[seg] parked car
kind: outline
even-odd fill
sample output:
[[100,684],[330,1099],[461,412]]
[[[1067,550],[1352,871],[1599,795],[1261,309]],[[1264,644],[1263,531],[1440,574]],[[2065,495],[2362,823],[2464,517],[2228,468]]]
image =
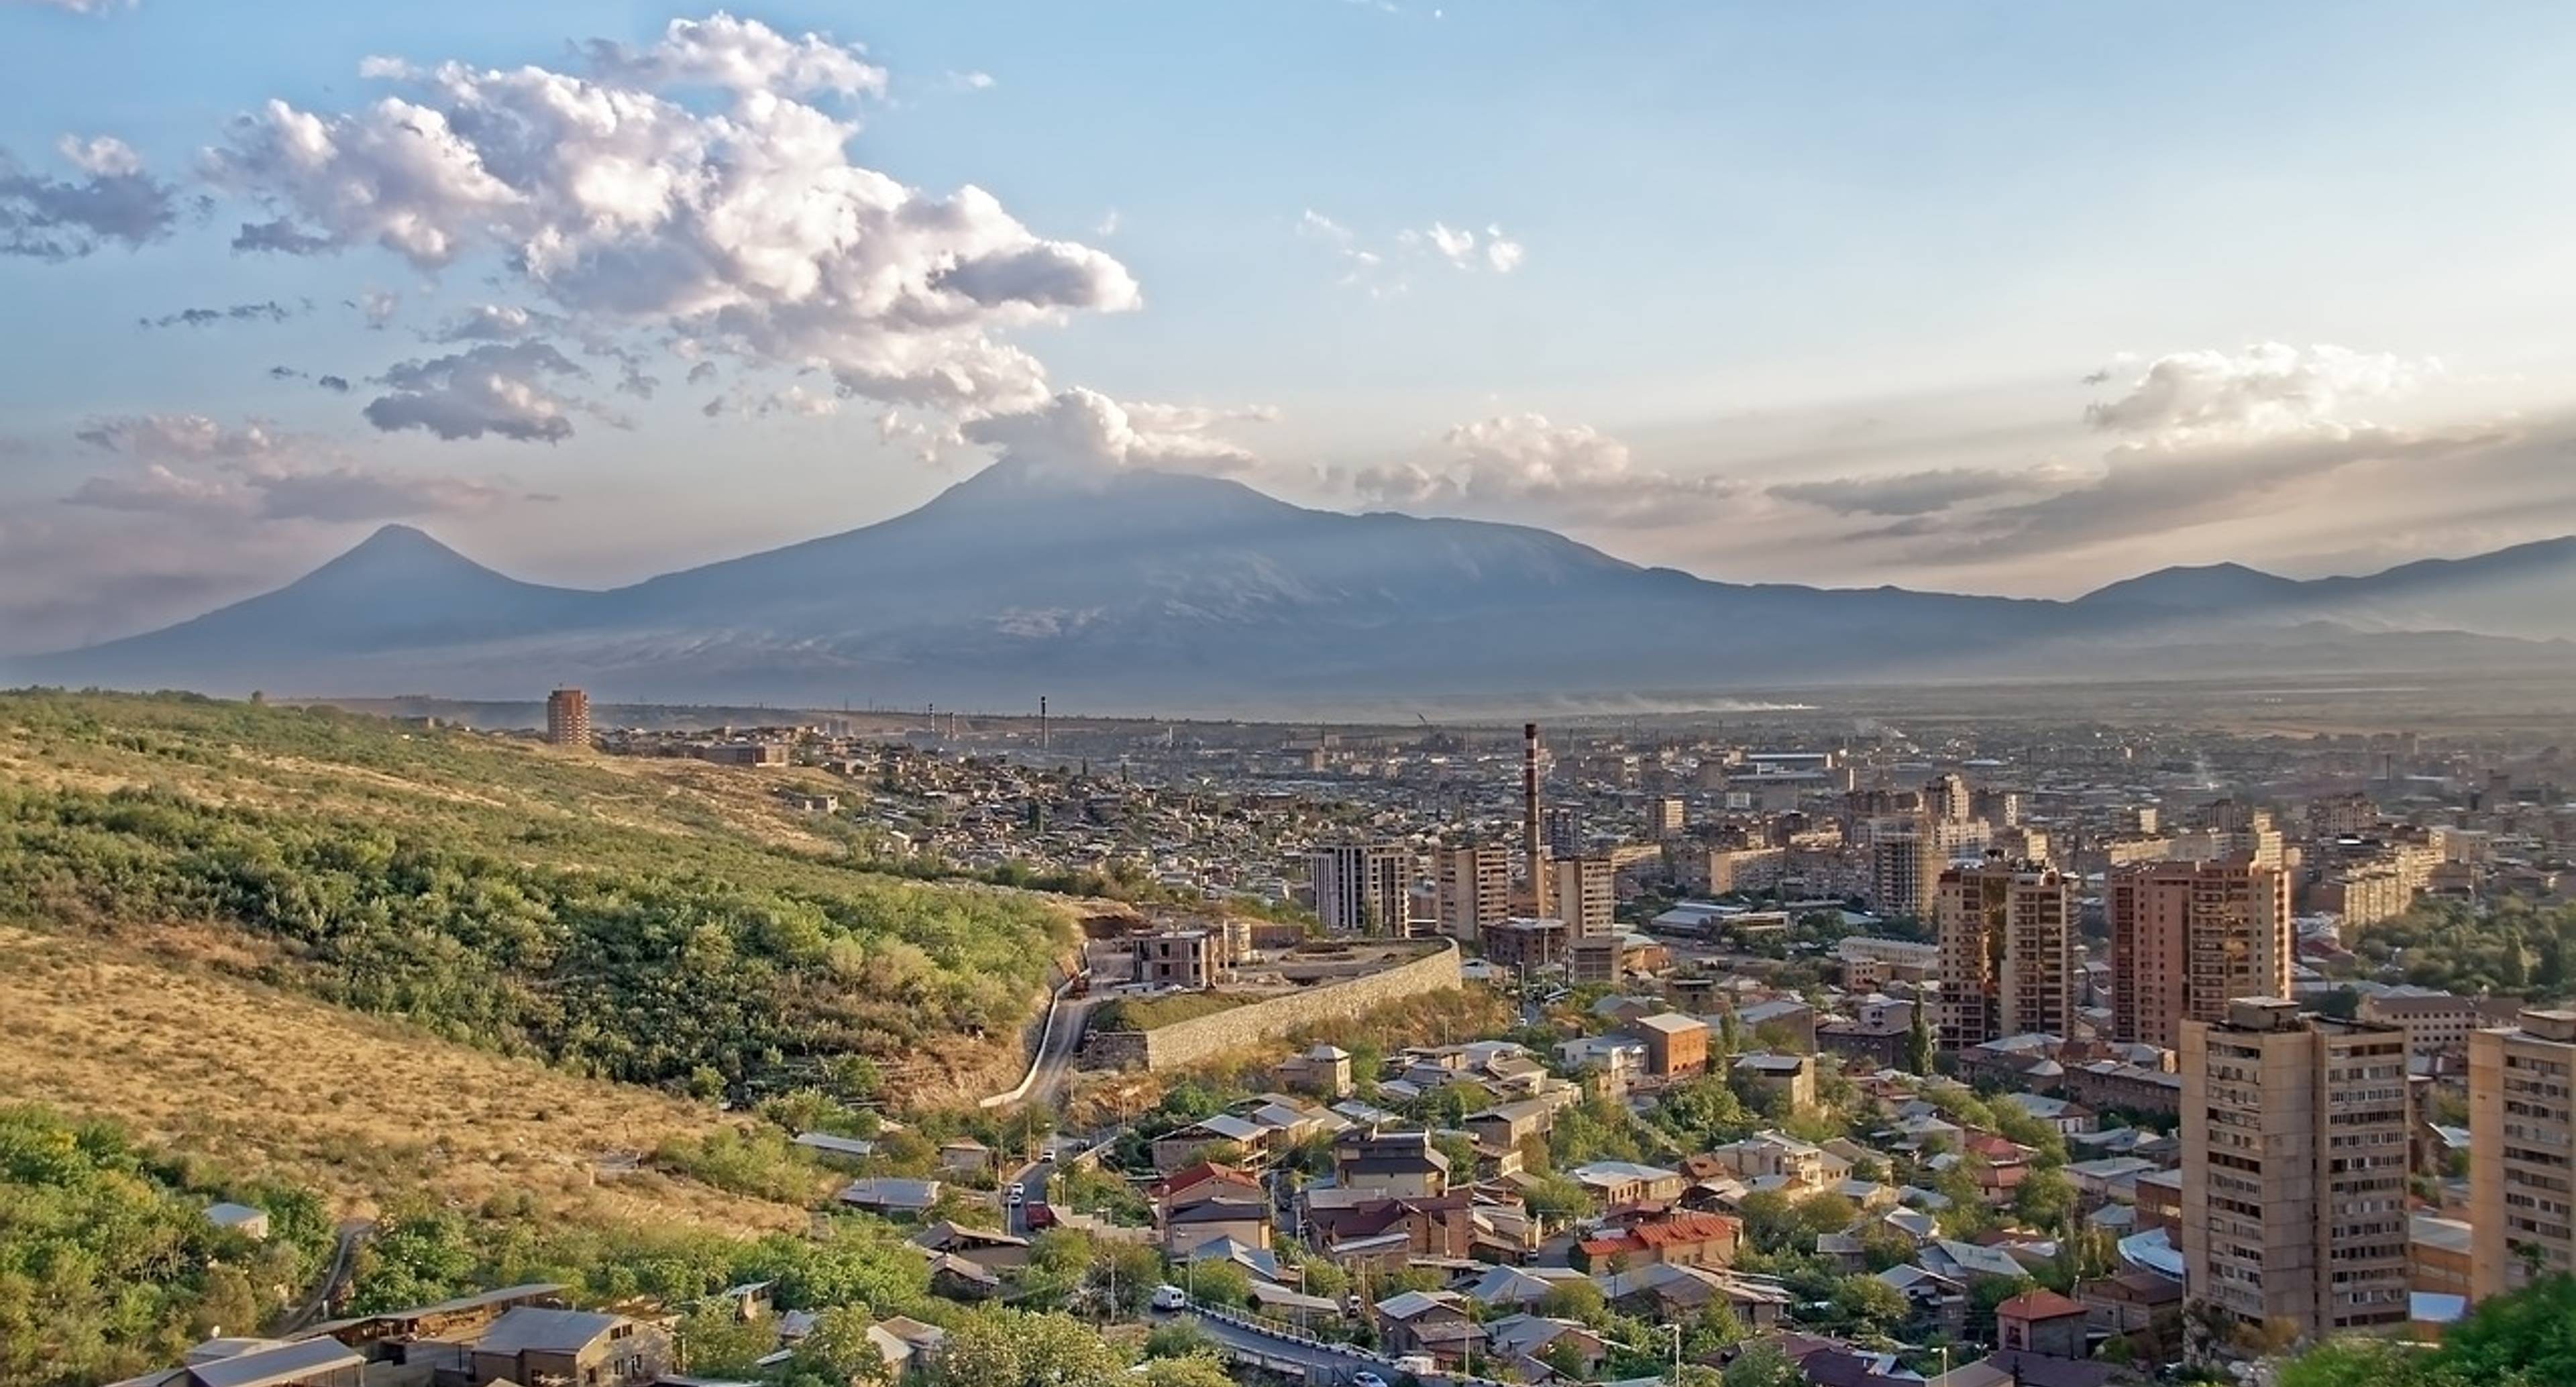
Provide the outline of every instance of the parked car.
[[1059,1218],[1050,1205],[1044,1202],[1031,1202],[1024,1207],[1023,1215],[1024,1225],[1029,1232],[1034,1233],[1059,1226]]
[[1150,1303],[1153,1310],[1168,1312],[1189,1309],[1190,1298],[1187,1292],[1178,1286],[1166,1283],[1157,1287],[1152,1295]]
[[1389,1387],[1388,1380],[1374,1370],[1361,1370],[1352,1377],[1352,1387]]

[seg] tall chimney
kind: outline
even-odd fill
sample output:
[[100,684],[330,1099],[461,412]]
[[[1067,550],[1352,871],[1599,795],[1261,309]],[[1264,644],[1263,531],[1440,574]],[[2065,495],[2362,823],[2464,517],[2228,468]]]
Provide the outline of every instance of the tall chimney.
[[1525,723],[1524,795],[1525,868],[1534,914],[1545,916],[1547,909],[1545,846],[1542,835],[1538,763],[1540,742],[1538,723]]

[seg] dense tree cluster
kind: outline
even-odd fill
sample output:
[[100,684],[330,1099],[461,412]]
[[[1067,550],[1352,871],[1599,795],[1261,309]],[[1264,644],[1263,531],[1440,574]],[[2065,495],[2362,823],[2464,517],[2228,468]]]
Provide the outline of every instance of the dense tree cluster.
[[[0,1385],[103,1382],[175,1361],[181,1349],[216,1331],[255,1334],[315,1277],[332,1244],[332,1226],[320,1202],[307,1193],[230,1180],[140,1151],[118,1129],[102,1124],[77,1124],[43,1109],[0,1107]],[[270,1215],[265,1240],[215,1226],[205,1211],[217,1200],[248,1204]]]

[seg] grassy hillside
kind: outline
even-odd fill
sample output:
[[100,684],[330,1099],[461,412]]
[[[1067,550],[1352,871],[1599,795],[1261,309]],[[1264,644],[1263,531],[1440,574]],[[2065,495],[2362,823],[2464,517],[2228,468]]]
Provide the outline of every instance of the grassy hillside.
[[0,1044],[0,1103],[44,1103],[82,1119],[120,1121],[167,1150],[214,1153],[248,1177],[314,1191],[340,1215],[367,1216],[420,1194],[466,1209],[500,1199],[564,1222],[647,1222],[741,1232],[802,1227],[805,1205],[829,1180],[788,1200],[749,1199],[634,1163],[635,1156],[733,1131],[737,1124],[705,1103],[593,1079],[438,1039],[400,1022],[358,1015],[206,968],[161,960],[110,942],[0,927],[0,1016],[8,1017],[7,1044]]
[[778,802],[779,777],[679,762],[606,759],[461,732],[424,731],[334,710],[265,708],[189,697],[0,693],[0,923],[93,932],[362,1011],[399,1017],[445,1037],[587,1074],[641,1082],[760,1088],[829,1073],[846,1089],[872,1068],[920,1091],[979,1076],[1012,1054],[1049,959],[1071,939],[1070,912],[1047,899],[986,888],[901,881],[842,865],[843,847]]

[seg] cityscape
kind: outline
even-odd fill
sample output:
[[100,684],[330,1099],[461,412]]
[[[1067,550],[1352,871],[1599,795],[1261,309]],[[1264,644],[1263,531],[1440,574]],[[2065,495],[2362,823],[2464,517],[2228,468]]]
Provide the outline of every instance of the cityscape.
[[2569,139],[2576,10],[2491,1],[2114,10],[2009,3],[1467,0],[773,0],[697,13],[624,3],[0,0],[0,554],[0,1387],[2576,1387],[2576,514]]

